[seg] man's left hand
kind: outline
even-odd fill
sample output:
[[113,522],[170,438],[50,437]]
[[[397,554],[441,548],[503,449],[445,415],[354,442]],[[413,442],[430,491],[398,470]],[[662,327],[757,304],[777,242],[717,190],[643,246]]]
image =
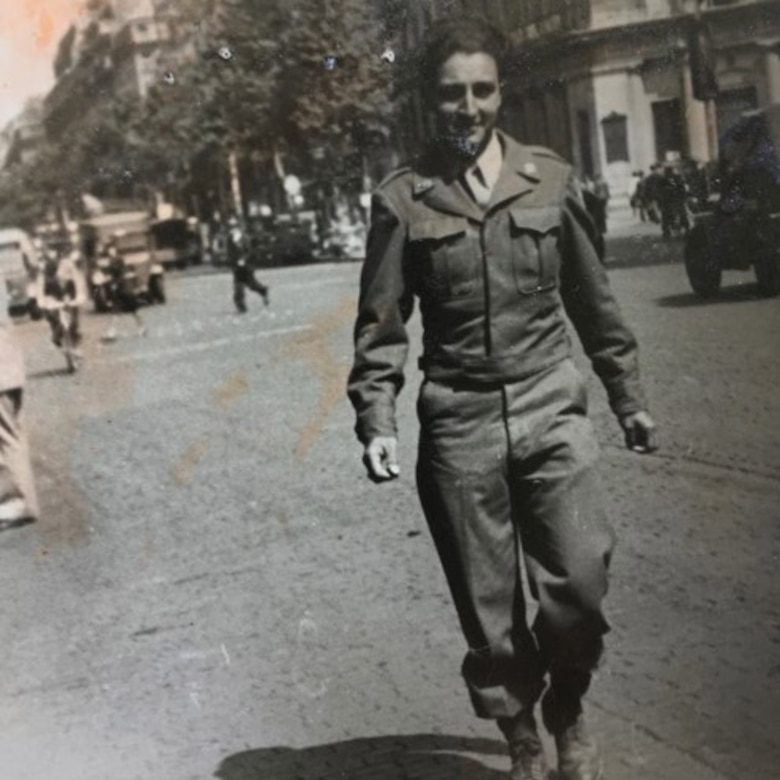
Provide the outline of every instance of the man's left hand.
[[621,418],[620,423],[623,429],[627,448],[638,453],[646,454],[657,450],[657,445],[654,421],[647,411],[640,411]]

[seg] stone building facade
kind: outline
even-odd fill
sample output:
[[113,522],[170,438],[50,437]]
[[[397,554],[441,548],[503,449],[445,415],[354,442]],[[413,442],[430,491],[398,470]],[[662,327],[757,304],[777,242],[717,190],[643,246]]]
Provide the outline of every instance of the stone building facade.
[[[657,163],[686,157],[704,163],[717,157],[717,137],[740,112],[780,101],[780,2],[776,0],[490,0],[419,0],[408,7],[404,37],[407,47],[414,46],[434,18],[472,12],[482,13],[509,35],[516,51],[504,92],[503,126],[526,142],[549,146],[574,163],[582,174],[603,174],[616,196],[625,192],[631,172]],[[415,123],[417,135],[424,132],[426,119],[419,105],[405,118]],[[701,101],[702,66],[718,86]]]
[[33,160],[39,152],[45,136],[42,120],[42,101],[37,98],[31,98],[25,105],[21,113],[7,124],[0,134],[0,168],[4,168],[19,164],[25,164]]
[[56,82],[44,101],[44,119],[48,136],[54,140],[75,124],[82,127],[92,114],[102,110],[104,98],[111,96],[144,99],[166,65],[191,55],[192,38],[177,29],[176,0],[101,0],[88,6],[77,22],[61,39],[54,65]]

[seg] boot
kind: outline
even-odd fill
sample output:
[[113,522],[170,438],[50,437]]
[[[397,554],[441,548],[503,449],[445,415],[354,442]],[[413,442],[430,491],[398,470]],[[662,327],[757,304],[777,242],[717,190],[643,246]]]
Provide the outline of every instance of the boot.
[[498,725],[507,740],[512,766],[509,776],[510,780],[547,780],[548,775],[546,762],[542,743],[538,733],[532,709],[525,709],[512,718],[498,718]]
[[542,711],[545,727],[554,737],[558,755],[558,780],[603,780],[603,771],[601,757],[596,742],[588,733],[583,712],[582,699],[590,684],[591,676],[589,672],[577,671],[556,674],[542,701]]
[[560,780],[604,780],[602,760],[596,742],[588,732],[582,712],[573,723],[558,733],[554,734],[558,757],[558,776]]

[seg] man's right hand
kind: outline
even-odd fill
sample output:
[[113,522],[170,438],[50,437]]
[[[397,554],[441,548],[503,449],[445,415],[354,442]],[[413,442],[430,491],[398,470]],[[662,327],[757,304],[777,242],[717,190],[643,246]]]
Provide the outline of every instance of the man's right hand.
[[363,458],[363,462],[367,469],[369,478],[375,482],[380,482],[395,479],[401,474],[397,461],[397,438],[392,436],[377,436],[366,445]]

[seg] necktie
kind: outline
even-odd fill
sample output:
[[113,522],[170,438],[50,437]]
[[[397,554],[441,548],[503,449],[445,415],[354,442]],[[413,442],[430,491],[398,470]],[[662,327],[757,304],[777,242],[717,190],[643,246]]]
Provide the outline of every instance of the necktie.
[[483,207],[487,206],[491,198],[492,190],[488,185],[482,172],[478,165],[476,165],[467,170],[465,176],[466,182],[477,204]]

